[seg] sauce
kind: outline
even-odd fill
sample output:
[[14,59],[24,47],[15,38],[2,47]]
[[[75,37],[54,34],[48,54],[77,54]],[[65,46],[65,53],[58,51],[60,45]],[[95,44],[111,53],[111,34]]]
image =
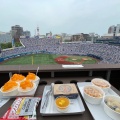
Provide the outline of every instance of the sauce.
[[60,97],[56,99],[56,105],[61,108],[64,108],[68,106],[69,104],[69,99],[65,97]]

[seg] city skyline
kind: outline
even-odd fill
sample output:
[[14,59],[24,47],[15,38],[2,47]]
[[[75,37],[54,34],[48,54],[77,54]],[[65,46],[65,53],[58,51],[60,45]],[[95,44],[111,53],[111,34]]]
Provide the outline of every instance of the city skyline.
[[6,32],[10,31],[11,27],[12,26],[16,25],[20,25],[24,30],[28,30],[31,32],[32,36],[35,34],[35,30],[37,26],[39,26],[40,32],[40,34],[46,34],[46,32],[52,31],[53,34],[60,33],[67,33],[71,34],[80,33],[89,33],[94,32],[100,35],[107,33],[108,29],[111,25],[114,25],[119,24],[120,14],[119,15],[120,7],[119,9],[120,1],[118,0],[103,0],[99,1],[93,0],[65,0],[50,0],[52,1],[44,0],[46,1],[40,0],[33,0],[35,1],[29,0],[24,1],[17,0],[13,0],[9,1],[1,0],[0,9],[1,18],[0,21],[0,31]]

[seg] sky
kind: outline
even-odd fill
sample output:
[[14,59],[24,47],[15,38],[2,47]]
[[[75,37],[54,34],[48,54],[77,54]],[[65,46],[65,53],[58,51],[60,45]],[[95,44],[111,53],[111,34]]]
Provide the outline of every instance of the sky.
[[5,32],[9,32],[12,26],[16,25],[20,25],[24,30],[28,30],[31,32],[32,36],[35,34],[35,30],[37,26],[39,26],[40,32],[41,35],[45,34],[51,31],[54,34],[66,33],[70,34],[83,33],[91,33],[93,32],[102,35],[108,32],[108,28],[112,25],[115,25],[120,24],[120,0],[0,0],[0,31]]

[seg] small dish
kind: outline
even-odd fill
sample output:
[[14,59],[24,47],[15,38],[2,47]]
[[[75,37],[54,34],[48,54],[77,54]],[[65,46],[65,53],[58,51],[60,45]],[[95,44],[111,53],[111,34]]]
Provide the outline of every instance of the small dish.
[[104,110],[106,114],[114,120],[120,120],[120,97],[113,95],[108,95],[104,97],[103,106],[104,104]]
[[84,99],[88,102],[92,104],[100,104],[102,102],[103,98],[105,95],[104,91],[100,88],[92,85],[87,85],[89,86],[84,86],[83,93],[84,95]]
[[109,93],[108,92],[111,86],[109,82],[103,79],[99,78],[96,78],[92,79],[91,83],[96,86],[101,88],[105,93]]
[[68,97],[64,96],[60,96],[56,98],[55,101],[55,105],[58,111],[61,112],[67,112],[70,104],[70,101]]

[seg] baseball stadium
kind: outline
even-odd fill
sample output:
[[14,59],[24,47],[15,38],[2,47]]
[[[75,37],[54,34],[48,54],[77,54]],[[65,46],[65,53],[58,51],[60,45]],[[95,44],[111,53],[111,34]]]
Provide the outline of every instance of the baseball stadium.
[[20,43],[23,45],[19,47],[15,47],[12,49],[1,50],[0,64],[3,65],[22,65],[27,64],[32,65],[37,64],[41,65],[50,64],[96,64],[105,63],[115,64],[119,63],[120,59],[120,47],[106,44],[98,43],[87,43],[79,42],[63,43],[62,44],[61,39],[49,38],[23,38],[25,39],[20,39]]

